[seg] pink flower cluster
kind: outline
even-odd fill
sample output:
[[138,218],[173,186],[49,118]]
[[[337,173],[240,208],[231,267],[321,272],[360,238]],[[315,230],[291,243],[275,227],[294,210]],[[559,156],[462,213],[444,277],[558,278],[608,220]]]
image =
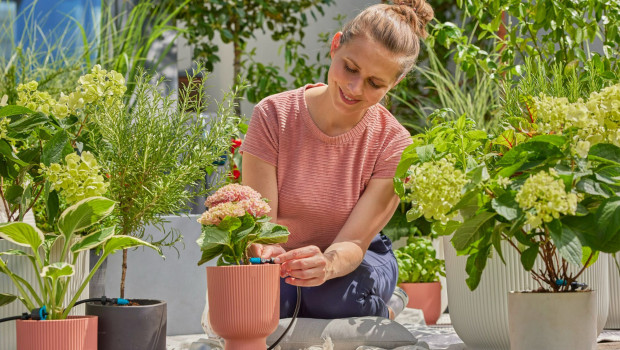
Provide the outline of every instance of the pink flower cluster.
[[204,225],[218,225],[225,217],[241,217],[248,213],[256,218],[266,215],[270,210],[269,205],[262,199],[260,194],[249,186],[244,186],[236,183],[227,185],[216,191],[213,195],[209,196],[205,202],[208,209],[197,221]]

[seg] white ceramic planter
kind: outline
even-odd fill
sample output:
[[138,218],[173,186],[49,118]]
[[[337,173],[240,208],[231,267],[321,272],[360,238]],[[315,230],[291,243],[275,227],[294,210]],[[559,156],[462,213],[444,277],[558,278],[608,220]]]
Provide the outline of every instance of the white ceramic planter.
[[[610,298],[609,313],[607,321],[605,328],[612,329],[620,329],[620,272],[617,267],[613,258],[609,257],[609,271],[610,293]],[[620,262],[620,253],[615,255]]]
[[[474,291],[470,291],[465,282],[466,276],[465,267],[467,258],[463,256],[456,256],[456,252],[449,241],[451,237],[444,237],[444,250],[446,262],[447,286],[449,305],[450,318],[456,332],[467,346],[468,350],[510,350],[508,323],[507,296],[510,291],[532,290],[538,287],[531,275],[522,268],[518,253],[504,241],[502,247],[506,264],[505,266],[499,257],[489,258],[478,288]],[[597,334],[601,332],[606,321],[609,310],[609,268],[607,255],[601,254],[598,261],[584,272],[579,280],[588,284],[593,290],[597,291]],[[539,268],[541,263],[538,259],[534,268]],[[570,271],[576,272],[577,267],[571,267]]]
[[508,294],[508,303],[510,338],[510,350],[530,350],[534,349],[557,350],[592,350],[596,349],[597,332],[596,327],[596,291],[587,292],[557,293],[532,293],[512,292]]

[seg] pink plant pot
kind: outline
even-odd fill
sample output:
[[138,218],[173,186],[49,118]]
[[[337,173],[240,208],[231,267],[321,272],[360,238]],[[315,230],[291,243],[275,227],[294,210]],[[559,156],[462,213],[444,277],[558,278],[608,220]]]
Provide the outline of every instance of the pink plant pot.
[[97,330],[98,320],[96,316],[71,316],[65,320],[48,320],[44,321],[22,320],[16,320],[17,350],[97,350]]
[[214,332],[225,339],[225,350],[253,350],[266,349],[266,338],[275,331],[278,325],[280,309],[280,298],[279,265],[266,264],[262,265],[251,265],[207,267],[207,277],[209,312],[209,321]]
[[423,310],[425,322],[428,325],[435,325],[440,316],[441,310],[441,286],[440,282],[432,282],[428,283],[402,283],[398,285],[406,292],[409,297],[409,301],[406,307]]

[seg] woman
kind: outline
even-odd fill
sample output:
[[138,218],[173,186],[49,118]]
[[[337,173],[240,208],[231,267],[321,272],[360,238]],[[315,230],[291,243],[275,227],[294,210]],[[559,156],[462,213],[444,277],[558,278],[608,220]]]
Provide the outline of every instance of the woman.
[[392,180],[403,149],[411,143],[409,134],[379,102],[412,68],[419,53],[419,38],[427,35],[425,27],[433,16],[432,8],[423,0],[413,0],[391,5],[381,4],[368,7],[333,37],[330,53],[332,61],[328,75],[328,84],[314,84],[268,97],[256,105],[242,149],[243,183],[254,188],[270,201],[272,221],[288,226],[291,234],[287,243],[282,245],[255,245],[250,248],[254,256],[272,258],[281,265],[281,318],[291,317],[296,303],[296,286],[302,286],[300,317],[319,318],[337,318],[368,315],[394,317],[386,303],[395,288],[398,272],[390,241],[379,232],[389,220],[399,202],[394,192]]

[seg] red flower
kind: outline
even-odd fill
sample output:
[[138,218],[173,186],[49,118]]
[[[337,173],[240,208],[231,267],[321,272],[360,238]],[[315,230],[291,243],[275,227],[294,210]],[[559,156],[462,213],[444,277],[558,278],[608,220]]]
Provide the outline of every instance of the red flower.
[[235,154],[235,150],[241,146],[242,142],[242,140],[240,139],[232,139],[231,141],[232,143],[231,148],[230,150],[232,154]]
[[238,169],[234,169],[232,172],[232,175],[233,179],[237,180],[240,176],[241,174],[239,170]]

